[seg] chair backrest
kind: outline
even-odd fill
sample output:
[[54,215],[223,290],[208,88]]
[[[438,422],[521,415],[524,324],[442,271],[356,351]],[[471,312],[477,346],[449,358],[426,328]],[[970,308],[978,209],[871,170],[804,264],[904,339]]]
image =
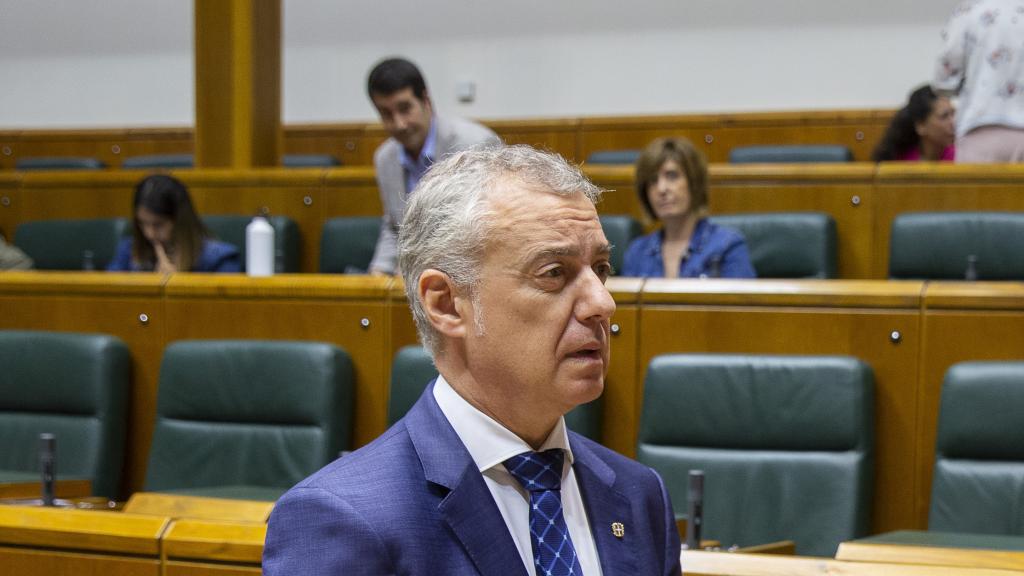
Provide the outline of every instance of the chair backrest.
[[187,153],[180,153],[178,154],[165,154],[145,155],[129,157],[124,158],[121,165],[122,169],[171,169],[194,168],[194,155]]
[[37,269],[46,270],[82,270],[89,258],[86,252],[91,252],[91,260],[95,270],[104,270],[115,254],[119,241],[127,232],[130,222],[125,218],[107,218],[101,219],[67,220],[45,220],[26,222],[19,225],[15,231],[14,244],[32,258]]
[[84,157],[23,157],[16,160],[15,170],[32,171],[63,170],[100,170],[106,168],[106,164],[96,158]]
[[677,354],[654,357],[646,376],[637,458],[661,473],[678,512],[686,509],[688,471],[698,469],[705,472],[703,537],[720,540],[724,546],[746,546],[789,539],[795,541],[798,555],[834,556],[838,543],[864,535],[868,531],[871,505],[873,426],[873,376],[870,367],[855,358],[836,356],[799,356]]
[[315,342],[241,340],[178,341],[166,348],[161,367],[155,426],[145,482],[147,491],[171,491],[205,495],[259,497],[261,490],[269,500],[337,457],[341,450],[349,448],[352,424],[353,370],[349,354],[334,345]]
[[361,274],[367,271],[373,256],[380,230],[381,217],[343,217],[327,219],[324,223],[321,231],[319,273],[350,274]]
[[1024,361],[1006,362],[966,362],[954,365],[947,371],[942,387],[935,460],[929,516],[929,530],[986,534],[1024,535],[1024,508],[1020,505],[1024,494],[1024,427],[1021,416],[1024,412]]
[[91,480],[94,494],[113,498],[119,495],[125,439],[127,398],[129,390],[130,360],[128,349],[120,339],[109,335],[27,331],[0,331],[0,418],[0,480],[39,479],[39,434],[46,432],[56,435],[56,467],[58,479],[76,478]]
[[[397,352],[393,361],[388,408],[388,426],[400,420],[419,398],[427,386],[438,374],[429,355],[421,345],[405,346]],[[576,432],[596,441],[600,441],[601,419],[601,399],[579,406],[565,415],[566,425]]]
[[[965,279],[968,267],[973,266],[978,280],[1024,280],[1024,213],[1000,212],[922,212],[901,214],[894,219],[891,228],[889,274],[890,278],[921,279]],[[974,264],[969,264],[968,259],[973,256]]]
[[[299,228],[296,222],[287,216],[271,216],[266,218],[275,231],[274,239],[276,256],[275,271],[280,272],[298,272],[300,268],[300,256],[301,240]],[[242,272],[246,267],[246,226],[251,222],[252,218],[248,216],[234,215],[207,215],[202,217],[203,223],[216,238],[234,245],[239,249]]]
[[751,146],[736,147],[730,150],[729,162],[734,164],[745,163],[826,163],[849,162],[853,160],[853,155],[848,147],[841,145],[757,145]]
[[739,230],[745,237],[751,260],[759,278],[835,278],[837,274],[837,233],[834,219],[829,214],[812,212],[772,213],[721,215],[712,217],[713,222]]
[[335,156],[328,154],[287,154],[282,157],[282,166],[289,168],[318,167],[330,167],[341,166],[341,162]]
[[606,237],[612,246],[611,262],[615,275],[622,271],[624,254],[630,242],[643,233],[643,228],[637,220],[628,215],[600,215],[600,222]]
[[588,155],[585,164],[591,164],[614,165],[631,165],[636,163],[642,151],[635,149],[622,149],[620,150],[606,150],[593,152]]

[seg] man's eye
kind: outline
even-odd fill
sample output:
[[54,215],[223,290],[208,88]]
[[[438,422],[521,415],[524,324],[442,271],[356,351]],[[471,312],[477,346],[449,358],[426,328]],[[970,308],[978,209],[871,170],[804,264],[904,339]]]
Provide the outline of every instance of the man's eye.
[[563,276],[564,272],[562,268],[557,266],[552,268],[542,271],[541,276],[545,278],[557,278]]
[[594,269],[599,278],[603,281],[607,280],[611,276],[613,272],[613,268],[610,263],[606,263],[597,264]]

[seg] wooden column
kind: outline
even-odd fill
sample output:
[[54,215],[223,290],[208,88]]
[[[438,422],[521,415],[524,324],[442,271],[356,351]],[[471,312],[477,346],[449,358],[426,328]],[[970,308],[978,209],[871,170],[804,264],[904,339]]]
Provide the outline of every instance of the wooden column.
[[278,165],[282,147],[281,114],[281,0],[194,0],[195,31],[196,141],[196,167],[246,168]]

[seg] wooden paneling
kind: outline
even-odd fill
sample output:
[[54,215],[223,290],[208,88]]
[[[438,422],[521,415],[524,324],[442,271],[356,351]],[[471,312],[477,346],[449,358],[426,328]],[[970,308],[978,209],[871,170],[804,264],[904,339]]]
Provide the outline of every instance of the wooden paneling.
[[[875,379],[875,434],[876,442],[873,528],[877,532],[917,526],[911,501],[915,490],[913,475],[919,350],[922,343],[919,322],[921,283],[882,283],[831,281],[752,281],[650,280],[643,290],[640,315],[640,338],[637,361],[641,368],[637,387],[641,387],[648,363],[655,356],[668,353],[834,354],[857,357],[873,368]],[[897,343],[890,336],[896,330],[901,336]]]
[[609,278],[608,287],[617,305],[617,309],[611,320],[611,353],[602,401],[602,419],[601,442],[616,451],[634,457],[636,449],[636,433],[640,411],[641,390],[637,384],[639,365],[636,355],[640,337],[640,319],[639,300],[643,281],[637,279]]
[[47,550],[36,550],[21,548],[11,548],[0,545],[0,565],[3,569],[4,576],[60,576],[69,575],[108,576],[159,576],[161,572],[161,565],[158,559]]
[[157,274],[47,272],[5,272],[0,287],[0,329],[21,329],[112,334],[124,341],[132,355],[132,383],[129,401],[129,414],[123,482],[125,494],[141,489],[152,432],[159,368],[165,341],[165,317],[161,289],[164,279]]
[[576,159],[581,160],[578,156],[578,142],[579,120],[574,118],[566,119],[534,120],[511,120],[489,121],[484,123],[499,135],[506,144],[525,144],[538,148],[555,152],[570,160]]
[[356,446],[364,445],[385,430],[387,401],[385,380],[386,366],[390,361],[387,351],[388,329],[386,299],[390,279],[373,277],[280,275],[255,279],[242,276],[219,277],[200,274],[176,274],[168,282],[166,288],[166,308],[168,316],[166,339],[167,344],[183,339],[262,338],[322,341],[335,344],[345,349],[352,359],[356,379],[354,413],[353,441]]
[[123,512],[128,513],[155,516],[163,516],[174,519],[185,518],[195,520],[238,522],[265,524],[275,502],[205,497],[154,492],[135,492],[123,507]]
[[12,243],[16,228],[22,221],[21,214],[21,174],[16,172],[0,172],[0,233],[8,243]]
[[197,212],[205,215],[218,214],[253,215],[264,212],[274,215],[288,216],[297,222],[301,236],[301,270],[316,270],[319,254],[319,239],[323,216],[323,169],[288,169],[274,168],[248,171],[218,170],[183,170],[174,173],[189,187]]
[[918,455],[916,467],[918,488],[915,509],[919,525],[926,525],[930,498],[942,381],[948,368],[958,362],[977,360],[1024,360],[1024,285],[1017,283],[966,283],[946,282],[929,284],[925,296],[921,380],[918,401]]
[[709,207],[712,214],[815,211],[827,213],[836,221],[839,278],[862,279],[871,278],[873,249],[872,242],[874,196],[873,183],[874,164],[818,165],[809,166],[789,165],[752,165],[738,166],[722,164],[713,166],[710,173]]
[[24,221],[59,219],[77,219],[119,217],[131,218],[134,186],[144,177],[145,173],[134,171],[96,172],[39,172],[25,173],[22,178],[20,219]]
[[693,576],[822,576],[831,575],[856,576],[1024,576],[1024,571],[981,568],[976,566],[968,567],[955,567],[877,562],[853,562],[807,557],[684,550],[681,554],[681,565],[684,573]]
[[284,154],[332,154],[345,166],[363,166],[372,164],[373,149],[364,141],[365,124],[309,125],[291,125],[284,128]]
[[892,222],[897,215],[906,212],[943,211],[1024,211],[1024,165],[938,165],[932,164],[894,163],[879,165],[876,182],[874,250],[872,277],[883,278],[888,277],[889,243]]
[[91,551],[117,554],[155,556],[159,554],[159,540],[169,522],[168,518],[99,511],[93,511],[21,506],[0,506],[0,545]]
[[856,160],[869,160],[870,151],[888,123],[891,112],[880,110],[854,110],[850,111],[815,111],[634,117],[581,118],[579,152],[581,161],[594,151],[622,149],[641,149],[656,137],[681,136],[690,139],[702,150],[711,162],[727,162],[730,149],[737,146],[764,144],[839,144],[848,146],[853,152]]

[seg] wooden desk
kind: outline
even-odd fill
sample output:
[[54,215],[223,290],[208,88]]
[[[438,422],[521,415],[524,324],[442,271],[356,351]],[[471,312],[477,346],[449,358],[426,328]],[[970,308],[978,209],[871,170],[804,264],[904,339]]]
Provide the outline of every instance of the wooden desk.
[[1024,537],[1016,536],[965,534],[919,531],[897,531],[839,544],[836,556],[838,560],[973,568],[987,568],[1024,571]]
[[261,560],[266,532],[266,524],[221,522],[192,520],[174,521],[162,539],[163,549],[161,556],[165,570],[163,576],[226,576],[259,575],[261,571]]
[[968,567],[954,567],[890,563],[854,562],[812,557],[696,551],[682,551],[681,556],[682,572],[688,576],[973,576],[1024,576],[1024,571]]
[[71,574],[100,574],[117,576],[138,575],[158,576],[160,572],[160,539],[169,522],[167,518],[107,512],[11,506],[0,506],[0,566],[5,576],[29,576]]
[[[0,482],[0,500],[7,499],[24,499],[41,498],[41,481],[28,481],[26,482]],[[57,480],[55,484],[55,497],[64,499],[86,497],[92,495],[91,480],[67,479],[65,480]]]

